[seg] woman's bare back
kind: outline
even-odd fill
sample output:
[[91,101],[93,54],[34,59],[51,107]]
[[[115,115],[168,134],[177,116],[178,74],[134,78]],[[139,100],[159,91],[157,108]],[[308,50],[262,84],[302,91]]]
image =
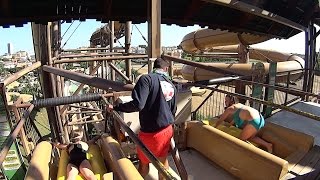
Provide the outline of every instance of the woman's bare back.
[[240,103],[236,103],[238,104],[231,105],[234,107],[234,111],[235,113],[238,109],[242,109],[241,110],[239,113],[239,115],[240,119],[244,120],[249,121],[258,117],[260,117],[260,113],[255,109],[251,107],[244,105]]

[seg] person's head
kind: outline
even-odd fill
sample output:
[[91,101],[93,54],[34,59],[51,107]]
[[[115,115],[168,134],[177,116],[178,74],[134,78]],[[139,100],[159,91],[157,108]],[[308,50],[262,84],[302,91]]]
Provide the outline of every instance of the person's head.
[[79,140],[80,142],[83,136],[83,133],[78,130],[75,130],[71,132],[70,137],[70,142],[75,143],[79,142]]
[[229,107],[234,104],[238,103],[238,101],[237,97],[233,96],[228,94],[227,96],[226,94],[225,101],[225,106],[228,107]]
[[167,72],[170,64],[169,63],[169,62],[161,58],[157,58],[154,62],[153,70],[154,69],[161,69]]

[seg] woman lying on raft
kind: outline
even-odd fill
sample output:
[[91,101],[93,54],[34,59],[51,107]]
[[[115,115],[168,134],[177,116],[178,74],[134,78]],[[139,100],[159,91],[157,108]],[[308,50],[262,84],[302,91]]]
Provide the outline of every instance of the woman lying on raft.
[[230,95],[226,95],[225,100],[226,109],[222,115],[220,117],[215,126],[216,127],[217,127],[230,116],[232,116],[232,120],[231,124],[236,126],[238,128],[242,129],[242,131],[239,138],[244,141],[248,141],[247,140],[262,146],[266,148],[269,153],[272,153],[272,144],[267,142],[256,135],[261,128],[265,126],[265,121],[262,115],[255,109],[251,107],[238,103],[238,101],[236,97]]
[[67,149],[70,158],[68,162],[67,169],[67,180],[75,180],[79,172],[82,174],[85,179],[90,180],[95,180],[97,179],[94,174],[92,170],[92,167],[90,163],[87,158],[87,154],[89,147],[88,143],[89,144],[93,143],[100,138],[100,136],[96,136],[96,137],[87,142],[82,141],[83,136],[83,132],[75,130],[70,134],[71,140],[70,138],[71,143],[67,144],[53,143],[54,146],[60,149]]

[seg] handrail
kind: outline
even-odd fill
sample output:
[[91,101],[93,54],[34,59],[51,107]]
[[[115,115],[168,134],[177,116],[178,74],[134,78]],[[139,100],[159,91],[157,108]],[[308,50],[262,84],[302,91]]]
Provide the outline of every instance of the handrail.
[[5,87],[6,86],[10,84],[24,75],[40,67],[41,66],[41,62],[39,61],[37,62],[32,64],[32,65],[25,68],[15,73],[7,78],[3,81]]
[[29,116],[33,110],[34,109],[34,105],[31,105],[25,112],[23,116],[18,123],[14,129],[10,134],[10,135],[7,140],[5,145],[1,151],[0,154],[0,166],[1,166],[6,157],[7,154],[10,148],[14,141],[17,137],[19,132],[20,132],[23,127],[24,124],[26,120]]
[[243,74],[236,73],[236,72],[223,69],[212,66],[207,65],[203,63],[196,62],[184,59],[178,58],[172,56],[166,55],[162,55],[162,58],[172,61],[181,63],[189,65],[200,68],[206,70],[214,72],[222,73],[223,74],[234,75],[243,76]]
[[320,121],[320,116],[315,115],[311,113],[306,112],[291,108],[290,107],[277,104],[267,101],[262,100],[257,98],[249,97],[246,96],[238,93],[234,93],[219,89],[218,88],[210,87],[202,85],[196,85],[196,86],[208,89],[222,93],[229,94],[247,100],[255,101],[262,104],[274,107],[290,112],[313,119],[317,121]]
[[54,61],[54,64],[69,63],[81,62],[98,61],[107,61],[118,60],[135,59],[139,59],[148,58],[148,56],[146,55],[131,55],[127,56],[118,56],[104,57],[88,58],[71,59],[66,59],[68,58],[57,60]]
[[280,91],[286,92],[294,94],[302,95],[306,95],[314,97],[316,97],[320,98],[320,95],[315,94],[308,92],[302,91],[295,88],[290,88],[282,87],[278,85],[271,85],[257,82],[245,80],[243,79],[234,79],[237,81],[259,85],[265,86],[266,87],[270,87]]
[[45,72],[49,72],[50,73],[68,78],[76,81],[82,83],[98,88],[108,91],[112,88],[112,90],[117,91],[123,91],[127,90],[130,91],[133,89],[133,85],[131,84],[126,84],[105,79],[87,75],[82,73],[73,72],[66,70],[53,67],[46,65],[42,66],[42,68]]
[[[146,156],[152,163],[163,176],[165,176],[165,179],[173,179],[175,180],[176,178],[170,174],[170,172],[166,169],[165,169],[163,165],[152,153],[138,138],[135,134],[127,125],[122,118],[116,111],[112,111],[111,113],[112,113],[117,121],[126,133],[128,133],[129,136],[132,140],[143,152]],[[105,97],[101,96],[102,99],[104,103],[108,105],[110,104]]]
[[100,56],[104,56],[119,55],[123,55],[123,53],[109,52],[105,53],[88,53],[90,54],[86,53],[72,54],[62,54],[58,55],[57,59],[58,57],[58,59],[67,58],[80,58],[85,57]]

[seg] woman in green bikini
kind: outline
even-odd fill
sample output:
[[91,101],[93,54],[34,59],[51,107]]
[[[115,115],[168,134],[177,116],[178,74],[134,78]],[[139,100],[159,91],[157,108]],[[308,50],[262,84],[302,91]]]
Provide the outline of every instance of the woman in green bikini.
[[238,101],[236,97],[229,95],[228,94],[225,98],[225,102],[226,108],[225,112],[221,115],[215,126],[216,127],[217,127],[224,121],[228,119],[228,117],[232,116],[232,119],[231,124],[234,125],[239,128],[243,130],[242,131],[239,138],[244,141],[248,140],[252,142],[262,146],[266,148],[268,152],[272,153],[272,144],[267,142],[256,135],[261,128],[265,126],[265,121],[262,115],[255,109],[251,107],[238,103]]

